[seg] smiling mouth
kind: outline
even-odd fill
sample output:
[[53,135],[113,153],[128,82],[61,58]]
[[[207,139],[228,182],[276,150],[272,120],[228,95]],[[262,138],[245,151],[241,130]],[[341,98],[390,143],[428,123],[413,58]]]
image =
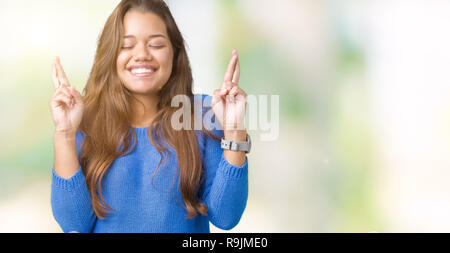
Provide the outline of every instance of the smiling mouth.
[[128,70],[131,75],[137,77],[149,77],[153,75],[157,70],[158,69],[150,68],[133,68],[129,70]]

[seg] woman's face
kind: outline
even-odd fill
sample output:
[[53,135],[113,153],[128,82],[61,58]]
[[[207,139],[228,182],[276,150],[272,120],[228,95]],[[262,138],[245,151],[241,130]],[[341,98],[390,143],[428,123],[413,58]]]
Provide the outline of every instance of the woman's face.
[[150,12],[143,12],[139,10],[129,10],[124,18],[124,35],[123,40],[119,54],[117,58],[117,70],[119,78],[128,90],[135,94],[153,94],[162,89],[169,79],[172,71],[173,57],[173,49],[167,33],[166,25],[160,17]]

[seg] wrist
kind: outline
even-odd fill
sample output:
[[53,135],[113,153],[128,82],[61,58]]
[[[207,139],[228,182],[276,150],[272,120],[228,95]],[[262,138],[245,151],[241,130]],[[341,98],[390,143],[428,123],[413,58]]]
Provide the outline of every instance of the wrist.
[[247,131],[245,130],[224,130],[224,138],[225,140],[236,141],[242,142],[247,141]]
[[63,130],[64,131],[59,130],[55,130],[54,137],[54,138],[58,140],[73,141],[76,139],[76,131],[70,130],[71,131]]

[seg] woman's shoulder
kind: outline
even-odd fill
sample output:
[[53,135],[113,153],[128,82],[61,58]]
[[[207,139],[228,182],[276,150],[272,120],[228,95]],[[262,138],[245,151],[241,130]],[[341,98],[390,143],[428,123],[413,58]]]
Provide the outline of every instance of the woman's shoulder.
[[86,134],[80,130],[77,130],[76,134],[76,138],[77,142],[80,141],[81,141],[85,138]]
[[[202,122],[204,128],[208,130],[211,130],[210,134],[211,133],[218,137],[223,137],[223,131],[218,122],[215,118],[215,115],[211,106],[212,96],[207,94],[194,94],[194,100],[198,100],[198,104],[202,104]],[[201,130],[197,130],[197,132],[201,137],[206,139],[206,138],[211,139],[209,135],[205,135],[205,134],[206,133]]]

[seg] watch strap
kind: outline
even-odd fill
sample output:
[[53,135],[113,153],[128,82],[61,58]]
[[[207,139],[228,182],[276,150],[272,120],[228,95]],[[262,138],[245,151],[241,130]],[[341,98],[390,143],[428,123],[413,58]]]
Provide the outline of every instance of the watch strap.
[[228,140],[224,140],[226,139],[222,138],[221,143],[221,148],[234,151],[244,151],[247,153],[249,153],[251,149],[251,139],[249,135],[247,133],[247,141],[243,142],[234,141]]

